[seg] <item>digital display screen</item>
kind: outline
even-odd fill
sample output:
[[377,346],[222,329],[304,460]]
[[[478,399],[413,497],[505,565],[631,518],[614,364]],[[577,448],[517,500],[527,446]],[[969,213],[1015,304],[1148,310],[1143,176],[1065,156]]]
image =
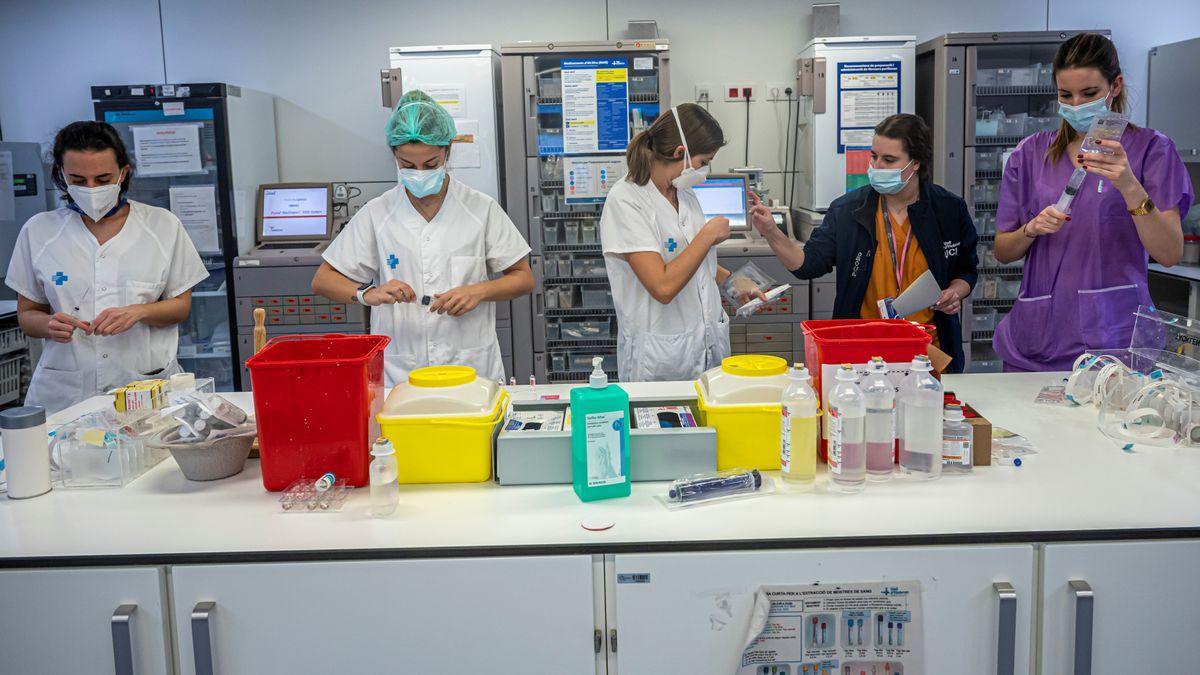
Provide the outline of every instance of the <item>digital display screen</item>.
[[268,188],[263,190],[261,236],[263,240],[278,238],[307,237],[321,238],[328,233],[329,214],[328,209],[328,187],[305,187],[303,188]]
[[744,178],[711,177],[692,189],[699,201],[706,220],[718,216],[729,218],[731,230],[746,230],[748,226],[746,218],[747,204],[746,182]]

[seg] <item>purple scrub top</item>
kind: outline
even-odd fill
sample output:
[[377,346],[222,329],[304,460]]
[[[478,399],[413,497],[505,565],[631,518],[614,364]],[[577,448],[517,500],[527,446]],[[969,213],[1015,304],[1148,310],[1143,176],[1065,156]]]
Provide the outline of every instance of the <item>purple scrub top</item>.
[[[1134,313],[1139,305],[1152,305],[1147,286],[1148,256],[1121,194],[1112,184],[1089,173],[1072,203],[1071,218],[1057,234],[1039,236],[1027,252],[1020,292],[1010,314],[997,326],[992,344],[1008,370],[1069,370],[1076,356],[1087,350],[1128,349],[1132,335]],[[1056,132],[1040,132],[1023,140],[1004,168],[995,226],[1000,233],[1018,230],[1048,206],[1056,203],[1074,168],[1068,155],[1052,167],[1046,153]],[[1153,130],[1131,126],[1121,138],[1133,172],[1161,212],[1178,209],[1182,221],[1193,200],[1190,179],[1171,139]]]

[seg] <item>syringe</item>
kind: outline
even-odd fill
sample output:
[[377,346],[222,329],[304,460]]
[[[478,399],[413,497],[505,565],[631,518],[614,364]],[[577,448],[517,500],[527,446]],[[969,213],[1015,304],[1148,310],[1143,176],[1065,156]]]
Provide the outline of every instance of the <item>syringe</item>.
[[1087,175],[1086,169],[1082,167],[1077,167],[1072,173],[1066,186],[1055,207],[1059,211],[1065,214],[1069,214],[1071,205],[1075,196],[1079,190]]

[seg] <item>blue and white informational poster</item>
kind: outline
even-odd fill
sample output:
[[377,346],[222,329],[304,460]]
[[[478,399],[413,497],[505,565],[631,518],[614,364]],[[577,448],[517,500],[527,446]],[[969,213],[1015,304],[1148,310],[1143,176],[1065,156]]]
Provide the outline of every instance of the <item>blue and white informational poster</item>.
[[623,152],[629,143],[628,59],[621,57],[614,58],[563,59],[562,66],[563,153],[568,155],[602,152]]
[[850,62],[839,63],[837,68],[838,104],[838,154],[844,153],[847,146],[870,146],[874,127],[885,118],[900,112],[901,90],[901,62],[897,60],[886,61]]
[[748,632],[737,675],[758,675],[762,673],[828,675],[916,675],[924,673],[921,586],[917,581],[889,581],[880,583],[864,583],[763,586],[756,593]]
[[624,156],[594,156],[592,157],[565,157],[563,161],[564,185],[565,200],[567,204],[594,204],[604,202],[608,192],[614,184],[624,176],[627,171]]

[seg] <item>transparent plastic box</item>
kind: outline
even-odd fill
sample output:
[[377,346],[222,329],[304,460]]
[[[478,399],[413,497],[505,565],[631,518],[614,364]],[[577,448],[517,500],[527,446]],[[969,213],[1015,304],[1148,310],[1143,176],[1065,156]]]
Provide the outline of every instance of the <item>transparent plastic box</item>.
[[565,321],[560,324],[562,339],[583,340],[590,340],[607,339],[611,337],[611,323],[605,319],[598,321]]
[[613,301],[611,292],[608,288],[600,287],[595,288],[581,287],[582,299],[582,306],[586,308],[609,308],[613,307]]
[[53,456],[59,471],[59,478],[64,488],[123,487],[165,459],[170,452],[164,448],[149,447],[144,443],[137,430],[147,416],[126,421],[112,411],[102,411],[82,416],[57,428],[54,432]]

